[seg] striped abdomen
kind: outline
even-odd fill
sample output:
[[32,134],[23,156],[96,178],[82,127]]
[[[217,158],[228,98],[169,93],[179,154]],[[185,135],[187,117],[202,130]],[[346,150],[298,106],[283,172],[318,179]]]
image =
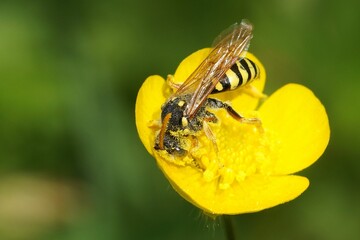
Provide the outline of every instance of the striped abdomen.
[[212,92],[212,93],[216,93],[231,90],[233,90],[237,88],[245,85],[251,82],[255,79],[259,77],[260,72],[259,71],[259,67],[251,60],[247,58],[242,58],[241,60],[237,61],[236,62],[225,74],[220,80],[215,87]]

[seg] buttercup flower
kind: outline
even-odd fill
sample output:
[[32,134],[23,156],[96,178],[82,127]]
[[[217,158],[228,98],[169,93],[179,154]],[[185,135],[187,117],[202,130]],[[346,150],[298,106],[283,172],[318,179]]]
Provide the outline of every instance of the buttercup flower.
[[[136,102],[136,125],[141,140],[148,152],[155,157],[157,164],[168,179],[175,190],[184,198],[206,212],[217,215],[222,214],[236,214],[259,211],[294,199],[307,189],[309,182],[307,178],[293,174],[314,163],[323,153],[328,143],[330,133],[327,115],[323,106],[311,91],[302,85],[294,84],[285,85],[270,96],[259,106],[259,99],[246,93],[246,88],[240,88],[234,91],[217,94],[212,97],[229,103],[238,112],[247,117],[255,117],[261,120],[261,126],[238,122],[223,109],[212,111],[220,121],[216,123],[208,123],[216,139],[217,150],[202,130],[196,137],[196,143],[192,150],[191,154],[182,158],[172,156],[164,150],[155,150],[154,146],[159,130],[156,123],[160,124],[161,107],[173,91],[162,77],[155,75],[147,78],[139,90]],[[202,49],[190,55],[179,66],[174,75],[174,82],[183,83],[186,79],[209,53],[211,49]],[[251,83],[259,92],[263,91],[265,80],[265,71],[261,63],[252,54],[247,53],[246,57],[256,63],[260,69],[260,79]]]

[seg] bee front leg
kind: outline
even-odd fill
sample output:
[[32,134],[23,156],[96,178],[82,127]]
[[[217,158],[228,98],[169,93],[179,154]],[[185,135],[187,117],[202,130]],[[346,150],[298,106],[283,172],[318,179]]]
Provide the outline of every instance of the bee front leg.
[[148,127],[154,130],[158,130],[161,129],[162,126],[161,121],[157,120],[152,120],[148,122],[147,127]]
[[175,80],[174,76],[169,74],[170,75],[167,75],[166,83],[173,89],[175,90],[179,89],[182,84],[183,83],[176,83]]

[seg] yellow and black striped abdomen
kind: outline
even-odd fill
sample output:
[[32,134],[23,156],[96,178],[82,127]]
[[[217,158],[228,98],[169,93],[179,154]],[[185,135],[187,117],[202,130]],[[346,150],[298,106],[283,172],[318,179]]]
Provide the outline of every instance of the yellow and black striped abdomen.
[[237,88],[245,85],[251,82],[255,79],[259,77],[260,72],[259,71],[259,67],[251,60],[247,58],[243,58],[239,60],[225,73],[225,74],[220,80],[217,84],[212,92],[212,93],[216,93],[226,91],[237,89]]

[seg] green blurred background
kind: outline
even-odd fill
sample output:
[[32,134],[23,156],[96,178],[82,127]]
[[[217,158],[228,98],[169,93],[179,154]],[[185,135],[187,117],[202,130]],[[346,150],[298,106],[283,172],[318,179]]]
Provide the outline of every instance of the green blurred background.
[[235,216],[237,236],[243,239],[360,239],[360,136],[360,72],[360,17],[358,0],[332,1],[319,0],[233,1],[168,1],[164,0],[144,1],[103,1],[37,0],[0,2],[0,239],[57,239],[61,240],[100,239],[224,239],[221,222],[211,220],[175,193],[139,140],[135,127],[134,110],[137,91],[147,76],[154,74],[166,75],[173,72],[180,61],[191,52],[210,45],[219,32],[235,22],[247,17],[254,25],[254,36],[250,50],[264,63],[268,76],[266,90],[268,94],[286,83],[295,82],[303,84],[312,89],[327,108],[332,132],[329,146],[319,161],[301,174],[309,177],[312,186],[295,201],[258,213]]

